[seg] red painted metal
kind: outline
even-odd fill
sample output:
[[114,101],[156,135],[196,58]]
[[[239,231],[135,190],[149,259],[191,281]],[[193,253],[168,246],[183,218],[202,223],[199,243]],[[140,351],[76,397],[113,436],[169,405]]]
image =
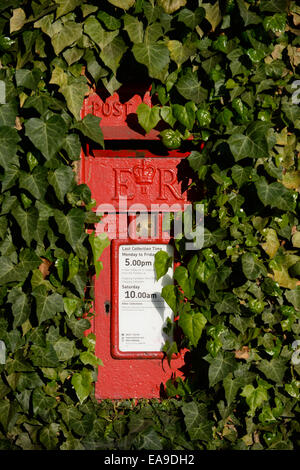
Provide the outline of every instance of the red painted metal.
[[182,207],[187,201],[186,193],[182,193],[181,188],[177,180],[177,167],[181,160],[189,155],[189,152],[181,153],[177,151],[170,151],[163,157],[155,155],[148,150],[138,151],[94,150],[93,154],[82,159],[82,169],[85,181],[89,186],[93,195],[98,194],[101,187],[101,197],[92,196],[102,204],[110,204],[119,210],[119,196],[127,196],[128,207],[134,204],[144,204],[149,211],[152,204],[160,204],[162,213],[169,209],[163,207],[163,204],[171,205],[176,203]]
[[[181,187],[177,180],[178,165],[190,152],[171,151],[167,152],[161,148],[161,154],[150,150],[149,140],[157,140],[157,134],[155,130],[146,136],[137,126],[130,125],[134,121],[134,114],[139,103],[143,101],[151,106],[150,93],[146,92],[121,98],[117,93],[105,100],[95,93],[88,97],[82,111],[82,117],[91,111],[102,118],[101,125],[106,141],[115,139],[141,142],[139,150],[124,150],[120,141],[120,150],[110,149],[105,150],[86,148],[82,150],[80,182],[88,184],[96,204],[95,211],[101,204],[105,217],[106,225],[103,221],[96,225],[96,233],[106,232],[112,241],[111,245],[105,249],[101,257],[104,268],[99,277],[94,279],[95,299],[94,309],[96,314],[91,327],[96,336],[96,355],[102,359],[104,366],[99,368],[99,377],[95,387],[95,395],[97,399],[159,398],[163,392],[164,385],[168,379],[185,375],[186,366],[185,359],[187,351],[183,350],[168,363],[161,351],[143,352],[118,352],[118,246],[123,243],[167,243],[162,233],[162,213],[168,211],[170,205],[174,205],[175,210],[182,210],[187,202],[186,194],[182,194]],[[155,240],[146,238],[134,240],[129,237],[127,228],[136,211],[148,211],[157,212],[158,236]],[[119,196],[126,197],[127,206],[120,204]],[[143,206],[140,210],[138,204]]]
[[139,93],[126,90],[122,93],[117,91],[106,99],[101,99],[100,94],[96,93],[92,93],[85,99],[82,111],[82,117],[90,113],[101,118],[101,127],[105,141],[114,140],[159,140],[159,130],[151,130],[148,134],[138,125],[136,111],[138,106],[142,103],[152,106],[150,93],[150,89],[141,88]]
[[[118,293],[116,286],[116,279],[113,274],[116,270],[116,243],[121,241],[114,240],[111,246],[105,249],[101,257],[104,268],[98,279],[95,279],[95,310],[96,314],[93,323],[93,331],[96,336],[96,355],[102,359],[104,367],[99,367],[99,377],[95,387],[95,395],[97,399],[160,398],[163,392],[166,381],[179,376],[184,377],[185,371],[185,358],[186,350],[182,350],[179,355],[173,357],[169,366],[161,351],[155,354],[143,353],[121,353],[122,358],[115,358],[112,352],[113,345],[118,343],[116,318],[117,314]],[[135,243],[131,239],[129,243]]]

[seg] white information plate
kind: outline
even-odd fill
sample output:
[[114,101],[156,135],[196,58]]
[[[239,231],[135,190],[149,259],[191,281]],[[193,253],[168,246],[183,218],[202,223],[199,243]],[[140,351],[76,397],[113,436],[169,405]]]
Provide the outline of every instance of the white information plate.
[[119,246],[119,350],[123,352],[135,351],[136,352],[160,352],[168,337],[163,331],[167,318],[172,317],[173,313],[168,305],[161,296],[161,291],[164,286],[172,283],[173,266],[169,269],[168,273],[157,281],[154,266],[155,253],[161,250],[167,251],[170,256],[174,256],[174,251],[172,246],[164,244],[125,244]]

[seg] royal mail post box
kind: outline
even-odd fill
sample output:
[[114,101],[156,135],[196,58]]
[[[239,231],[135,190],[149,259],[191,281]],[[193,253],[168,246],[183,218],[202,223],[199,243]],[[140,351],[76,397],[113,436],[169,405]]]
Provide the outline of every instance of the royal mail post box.
[[168,317],[172,319],[172,311],[160,295],[162,287],[172,282],[172,266],[164,277],[157,282],[154,269],[154,258],[157,251],[164,250],[173,256],[174,251],[169,234],[163,231],[163,220],[164,212],[183,210],[187,200],[177,180],[177,167],[189,152],[168,151],[161,145],[157,131],[153,130],[147,135],[137,126],[136,108],[142,101],[151,106],[150,93],[133,93],[127,90],[122,95],[117,93],[106,99],[101,99],[101,93],[93,93],[85,101],[81,116],[91,113],[101,117],[101,126],[105,140],[105,151],[87,144],[82,152],[80,180],[89,186],[96,203],[95,210],[106,215],[96,227],[96,233],[106,232],[111,240],[110,246],[105,249],[101,257],[104,268],[99,277],[94,279],[95,301],[95,316],[92,327],[96,337],[96,355],[102,359],[104,365],[100,367],[95,392],[97,399],[159,398],[167,380],[182,375],[185,363],[183,351],[171,360],[170,367],[161,349],[167,337],[163,329]]

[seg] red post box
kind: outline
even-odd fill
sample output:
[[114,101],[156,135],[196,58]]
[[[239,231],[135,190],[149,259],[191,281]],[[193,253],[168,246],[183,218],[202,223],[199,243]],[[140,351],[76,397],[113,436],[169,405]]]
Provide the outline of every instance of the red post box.
[[87,145],[82,152],[80,180],[89,186],[97,203],[96,211],[107,214],[96,227],[96,233],[107,232],[112,244],[104,250],[101,259],[105,268],[95,282],[95,316],[92,327],[96,337],[96,355],[102,359],[104,365],[100,368],[95,393],[97,399],[160,398],[163,385],[169,378],[183,375],[184,355],[183,351],[171,360],[170,367],[164,357],[162,347],[166,338],[163,327],[168,317],[172,317],[172,311],[160,295],[162,286],[172,282],[172,267],[162,279],[156,280],[154,269],[154,256],[157,251],[164,250],[173,256],[173,248],[170,243],[170,235],[163,231],[162,223],[164,212],[183,210],[187,199],[177,180],[177,165],[190,153],[177,151],[166,151],[160,143],[157,131],[153,130],[146,135],[137,125],[136,108],[142,101],[151,106],[150,93],[131,93],[127,91],[122,96],[117,93],[104,100],[95,92],[85,100],[81,116],[91,113],[101,117],[101,124],[106,146],[105,150]]

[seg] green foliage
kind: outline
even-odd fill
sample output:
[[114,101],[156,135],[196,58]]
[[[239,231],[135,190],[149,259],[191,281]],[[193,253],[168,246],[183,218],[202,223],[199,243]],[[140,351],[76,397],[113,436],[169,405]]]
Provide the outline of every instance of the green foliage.
[[[299,76],[299,59],[294,60],[298,40],[295,2],[253,2],[238,0],[227,3],[226,10],[220,2],[199,3],[199,10],[193,12],[189,1],[180,10],[176,19],[188,28],[181,36],[165,31],[171,60],[167,72],[154,87],[162,106],[161,116],[169,128],[161,132],[162,142],[169,148],[179,148],[185,138],[192,134],[194,148],[188,159],[193,174],[192,185],[197,195],[196,200],[205,206],[204,248],[195,253],[185,249],[184,238],[175,242],[181,264],[174,272],[175,285],[163,288],[162,295],[177,316],[181,337],[177,348],[188,346],[194,358],[192,366],[193,374],[183,382],[179,379],[166,385],[169,395],[187,398],[199,389],[217,401],[210,411],[215,414],[214,437],[206,448],[290,448],[299,444],[297,436],[299,407],[295,399],[293,380],[298,380],[299,368],[292,360],[292,343],[299,338],[299,255],[298,251],[299,207],[299,107],[292,104],[292,84]],[[184,422],[193,428],[193,420],[197,421],[197,431],[202,432],[196,405],[192,401]],[[184,61],[179,60],[179,47],[188,44],[192,51]],[[287,405],[291,411],[289,418],[285,418],[284,409]],[[170,121],[166,108],[171,109],[174,120]]]
[[[107,0],[102,3],[55,0],[30,2],[13,0],[0,7],[0,80],[5,83],[6,97],[0,108],[0,299],[0,337],[7,349],[7,362],[0,365],[0,447],[4,449],[290,449],[299,447],[299,366],[293,360],[293,342],[299,338],[299,162],[300,110],[292,100],[293,84],[299,77],[299,8],[294,1],[282,0],[207,2],[188,0]],[[139,106],[138,118],[146,133],[163,121],[162,144],[175,150],[192,135],[190,156],[191,186],[205,209],[204,249],[186,252],[184,238],[175,242],[181,264],[174,273],[175,285],[163,287],[162,295],[178,318],[180,346],[188,346],[191,352],[191,372],[187,380],[175,379],[166,383],[167,400],[96,404],[91,397],[99,361],[94,354],[94,339],[83,335],[90,326],[91,305],[90,276],[101,271],[99,258],[108,241],[85,232],[90,220],[94,221],[90,191],[85,185],[78,185],[71,169],[80,154],[80,146],[87,138],[104,147],[100,120],[91,114],[80,120],[80,110],[90,84],[105,87],[111,94],[125,81],[126,74],[153,78],[152,91],[159,103],[155,107]],[[158,278],[169,268],[170,260],[164,255],[156,255]],[[178,345],[171,343],[164,348],[169,360]]]

